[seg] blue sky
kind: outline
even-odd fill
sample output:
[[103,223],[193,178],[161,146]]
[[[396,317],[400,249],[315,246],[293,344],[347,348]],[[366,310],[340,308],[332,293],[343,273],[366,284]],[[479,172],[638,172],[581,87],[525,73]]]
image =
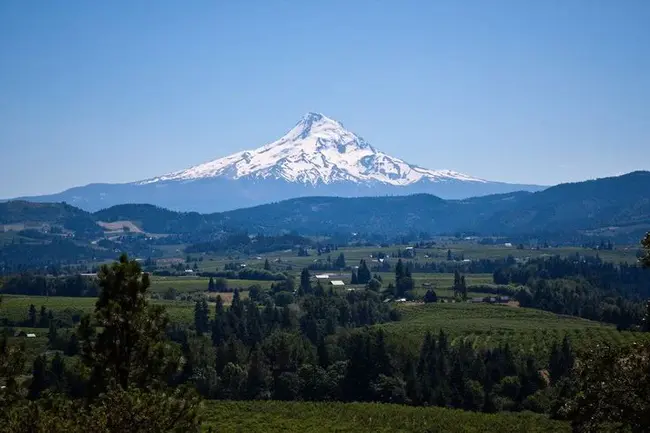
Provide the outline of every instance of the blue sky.
[[0,197],[47,193],[90,182],[124,182],[151,177],[273,141],[293,126],[306,111],[318,111],[336,119],[381,150],[427,168],[449,168],[483,178],[511,182],[549,184],[612,175],[650,166],[650,0],[489,0],[444,1],[334,0],[319,2],[293,0],[191,1],[70,1],[62,2],[3,0],[0,9]]

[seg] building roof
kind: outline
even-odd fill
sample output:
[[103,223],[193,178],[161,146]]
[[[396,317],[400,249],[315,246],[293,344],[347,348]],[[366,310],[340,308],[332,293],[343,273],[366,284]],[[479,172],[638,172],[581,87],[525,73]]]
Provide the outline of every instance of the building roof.
[[334,286],[343,286],[345,285],[343,281],[339,280],[333,280],[329,283]]
[[319,279],[329,279],[329,275],[327,274],[319,274],[314,276],[316,277],[314,278]]

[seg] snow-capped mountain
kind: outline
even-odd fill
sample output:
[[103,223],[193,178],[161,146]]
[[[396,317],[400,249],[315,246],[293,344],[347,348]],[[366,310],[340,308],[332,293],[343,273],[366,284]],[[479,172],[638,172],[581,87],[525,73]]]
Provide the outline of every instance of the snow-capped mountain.
[[148,203],[176,210],[208,212],[222,211],[304,196],[358,196],[401,195],[417,193],[430,193],[446,199],[458,199],[476,196],[525,190],[536,191],[544,188],[533,185],[521,185],[492,182],[449,170],[432,170],[413,165],[377,150],[361,137],[345,129],[341,123],[318,113],[308,113],[286,134],[278,140],[253,150],[243,151],[183,170],[136,182],[123,184],[92,184],[67,190],[57,194],[24,198],[28,200],[44,202],[62,201],[92,211],[118,204],[133,203]]
[[175,180],[195,180],[222,176],[232,179],[250,178],[265,179],[269,178],[314,185],[341,182],[367,183],[374,182],[397,186],[405,186],[427,179],[432,181],[447,180],[458,180],[484,183],[484,180],[448,170],[430,170],[412,165],[375,149],[361,137],[345,129],[341,123],[318,113],[307,113],[287,134],[278,140],[259,148],[240,152],[183,170],[140,182],[144,184]]

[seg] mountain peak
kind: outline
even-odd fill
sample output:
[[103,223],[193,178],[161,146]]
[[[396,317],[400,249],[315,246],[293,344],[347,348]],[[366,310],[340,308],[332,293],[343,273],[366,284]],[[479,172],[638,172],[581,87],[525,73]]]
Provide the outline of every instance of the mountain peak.
[[434,182],[456,180],[460,181],[485,182],[479,179],[448,170],[434,171],[411,165],[402,160],[388,155],[375,149],[361,137],[345,128],[341,123],[318,112],[307,112],[292,129],[279,139],[262,147],[252,150],[240,152],[183,170],[141,182],[142,184],[178,180],[191,180],[220,177],[232,179],[280,179],[289,182],[315,185],[348,182],[371,185],[378,184],[404,186],[423,181]]

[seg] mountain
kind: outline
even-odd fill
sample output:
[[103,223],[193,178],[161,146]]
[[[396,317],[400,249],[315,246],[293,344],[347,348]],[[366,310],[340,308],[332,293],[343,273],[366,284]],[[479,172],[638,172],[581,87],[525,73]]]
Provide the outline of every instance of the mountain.
[[144,202],[176,210],[208,212],[221,211],[306,196],[330,196],[351,197],[401,195],[423,193],[433,194],[446,199],[456,199],[525,190],[535,192],[544,188],[536,185],[522,185],[488,181],[450,170],[432,170],[413,165],[377,150],[361,137],[345,129],[341,123],[318,113],[308,113],[286,134],[278,140],[254,150],[243,151],[183,170],[136,182],[123,184],[93,184],[73,188],[57,194],[25,198],[30,201],[47,202],[64,201],[86,210],[93,211],[119,204]]
[[352,198],[319,196],[299,198],[218,213],[178,212],[147,204],[133,204],[117,205],[91,214],[64,204],[39,204],[20,202],[0,203],[0,221],[6,224],[29,221],[41,221],[61,224],[73,220],[92,221],[106,223],[130,221],[147,233],[171,234],[247,230],[252,233],[261,232],[274,233],[295,230],[301,233],[316,234],[339,232],[374,232],[392,234],[413,230],[437,233],[460,231],[473,231],[484,235],[553,232],[572,232],[597,233],[644,230],[650,226],[650,172],[639,171],[620,176],[558,185],[539,192],[517,192],[477,197],[460,200],[447,200],[428,194],[416,194],[405,196],[363,197]]

